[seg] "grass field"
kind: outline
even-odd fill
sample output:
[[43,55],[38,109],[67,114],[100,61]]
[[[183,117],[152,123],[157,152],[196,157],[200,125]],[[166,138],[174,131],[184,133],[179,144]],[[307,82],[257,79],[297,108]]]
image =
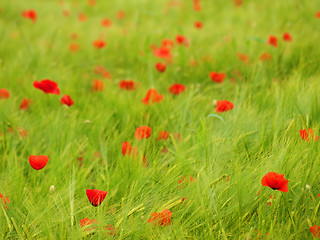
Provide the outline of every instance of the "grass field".
[[[319,65],[320,47],[320,6],[318,0],[246,0],[242,1],[222,0],[114,0],[110,1],[96,0],[2,0],[0,4],[0,220],[0,239],[266,239],[310,239],[320,237],[320,233],[310,231],[311,226],[320,225],[320,174],[320,149],[318,140],[320,121],[320,70]],[[283,173],[288,182],[288,192],[262,186],[262,178],[269,172]],[[48,94],[33,86],[34,82],[49,79],[57,83],[61,94]],[[91,205],[86,194],[86,189],[97,189],[109,192],[97,208]],[[44,168],[36,171],[29,163],[29,155],[47,155],[49,160]],[[217,111],[216,101],[229,100],[234,107],[225,111]],[[167,89],[174,83],[184,84],[185,90],[176,96]],[[75,103],[71,107],[61,103],[61,98],[67,93]],[[137,127],[150,126],[151,136],[139,135]],[[169,209],[173,216],[160,220],[153,212],[159,213]],[[151,94],[151,100],[143,102],[149,89],[156,89],[162,97]],[[134,80],[134,87],[120,88],[121,80]],[[219,83],[212,78],[211,72],[226,74]],[[163,72],[154,66],[160,62],[166,66]],[[22,99],[27,99],[24,108],[20,109]],[[283,33],[290,33],[284,41]],[[311,129],[303,134],[302,129]]]

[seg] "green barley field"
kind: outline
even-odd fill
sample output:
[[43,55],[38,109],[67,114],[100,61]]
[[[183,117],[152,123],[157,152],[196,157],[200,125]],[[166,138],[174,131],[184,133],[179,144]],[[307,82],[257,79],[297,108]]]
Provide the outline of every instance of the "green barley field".
[[0,0],[0,239],[239,239],[243,240],[266,239],[294,240],[320,238],[320,145],[320,95],[320,2],[316,0],[118,0]]

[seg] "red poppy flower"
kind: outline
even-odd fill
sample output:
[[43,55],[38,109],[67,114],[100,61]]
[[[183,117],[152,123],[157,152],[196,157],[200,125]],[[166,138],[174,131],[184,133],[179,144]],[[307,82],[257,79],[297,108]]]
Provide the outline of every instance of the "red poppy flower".
[[160,131],[157,140],[156,138],[157,142],[159,140],[167,140],[169,137],[169,133],[165,131]]
[[8,127],[8,131],[9,133],[14,134],[15,132],[19,132],[17,133],[21,136],[20,137],[24,138],[28,137],[28,131],[25,129],[21,127],[17,127],[16,129],[11,129],[13,128]]
[[112,25],[112,21],[110,19],[106,18],[101,21],[101,25],[104,27],[110,27]]
[[69,95],[64,95],[61,99],[60,101],[62,105],[63,104],[64,104],[70,107],[71,106],[75,103],[74,102]]
[[225,112],[233,109],[234,108],[234,104],[233,103],[226,100],[220,100],[222,101],[217,101],[216,104],[216,112],[219,113]]
[[[80,220],[80,224],[81,228],[85,228],[84,231],[88,231],[95,230],[96,228],[95,226],[91,227],[89,226],[98,224],[98,223],[95,219],[91,219],[85,218]],[[103,227],[107,234],[113,236],[117,234],[115,233],[117,229],[112,225],[105,225],[107,226]]]
[[162,101],[163,97],[163,95],[161,95],[156,91],[158,90],[153,89],[149,89],[145,97],[145,98],[142,99],[142,102],[147,105],[149,104],[156,103],[160,103]]
[[36,23],[37,18],[37,14],[35,10],[31,9],[30,10],[22,11],[22,15],[24,18],[28,18],[34,22],[32,23]]
[[135,132],[135,138],[139,140],[140,139],[146,139],[150,137],[151,135],[152,129],[150,127],[146,126],[141,126],[137,128]]
[[272,56],[271,58],[271,55],[265,52],[266,53],[262,53],[259,59],[262,61],[267,60],[271,60]]
[[149,218],[148,223],[152,223],[156,226],[160,226],[160,227],[164,226],[168,226],[171,225],[171,220],[172,212],[170,210],[166,209],[159,213],[155,212],[151,214],[152,218]]
[[76,33],[71,33],[70,36],[70,38],[75,39],[79,38],[78,37],[78,34]]
[[103,81],[99,80],[95,80],[93,86],[93,90],[96,91],[101,91],[99,92],[103,91],[104,87],[104,85]]
[[96,0],[88,0],[88,4],[91,6],[95,6],[96,4]]
[[122,145],[122,154],[126,156],[130,156],[137,157],[138,155],[138,151],[136,147],[132,147],[130,143],[128,142],[123,142]]
[[168,152],[168,149],[165,147],[163,147],[163,149],[161,151],[162,154],[164,154]]
[[162,48],[155,48],[154,51],[154,55],[159,58],[168,59],[166,58],[171,58],[172,56],[170,48],[164,47],[160,47]]
[[87,194],[88,199],[92,205],[96,207],[97,206],[101,204],[105,198],[107,194],[107,191],[105,191],[94,189],[87,189],[86,192],[86,196]]
[[247,64],[249,63],[249,56],[248,56],[245,54],[241,53],[237,53],[237,57],[242,61]]
[[190,65],[194,67],[197,66],[197,61],[193,59],[190,59]]
[[234,0],[234,5],[237,7],[241,6],[243,2],[243,0]]
[[97,221],[95,219],[91,219],[85,218],[80,220],[80,224],[81,228],[85,228],[84,232],[85,231],[90,231],[96,229],[96,227],[88,228],[88,226],[92,225],[97,224]]
[[4,207],[7,211],[8,209],[8,208],[7,204],[11,202],[10,201],[7,196],[5,196],[0,193],[0,198],[2,201],[4,205]]
[[72,52],[76,52],[80,49],[80,45],[76,43],[71,43],[69,46],[69,50]]
[[36,88],[41,90],[45,93],[50,94],[54,94],[59,95],[60,93],[60,89],[59,91],[58,85],[57,83],[48,79],[44,79],[46,80],[41,80],[40,82],[36,81],[34,81],[33,86]]
[[122,19],[125,18],[125,12],[123,11],[118,11],[117,15],[118,19]]
[[87,18],[86,14],[80,13],[78,16],[78,20],[81,22],[83,22],[87,20]]
[[286,32],[286,33],[283,34],[283,40],[286,41],[291,42],[292,40],[292,38],[290,34]]
[[68,10],[64,10],[63,9],[62,14],[64,17],[69,17],[70,16],[70,12]]
[[316,13],[315,16],[316,18],[320,18],[320,11]]
[[100,66],[96,66],[94,70],[94,73],[101,75],[105,72],[105,68],[103,66],[99,65]]
[[173,47],[174,47],[174,41],[170,39],[163,39],[162,42],[161,48],[169,48],[169,49]]
[[[315,141],[318,141],[320,138],[320,136],[313,136],[315,135],[315,131],[312,129],[304,129],[299,131],[300,133],[301,138],[306,141],[310,142],[311,140]],[[311,136],[311,139],[310,138]]]
[[95,40],[93,43],[94,47],[97,49],[101,49],[105,47],[106,46],[106,42],[104,40],[98,39],[99,40]]
[[196,21],[194,24],[195,28],[200,29],[204,28],[203,27],[203,23],[200,21]]
[[175,95],[179,95],[181,93],[185,91],[186,87],[184,85],[177,83],[173,84],[169,89],[169,92]]
[[28,110],[29,108],[29,106],[33,101],[29,99],[26,98],[22,100],[22,103],[21,103],[19,108],[22,110]]
[[6,89],[0,89],[0,99],[9,99],[10,95],[9,91]]
[[176,41],[179,45],[183,45],[182,44],[186,46],[189,46],[189,41],[185,36],[181,35],[177,35],[176,37]]
[[30,155],[29,158],[29,162],[32,168],[34,168],[36,170],[40,170],[45,167],[49,159],[49,157],[44,155]]
[[224,80],[226,76],[226,74],[224,73],[212,72],[211,71],[209,75],[210,77],[213,82],[222,83]]
[[273,198],[272,194],[267,201],[267,205],[271,206],[273,202],[276,198],[275,195]]
[[136,89],[136,85],[134,81],[130,80],[122,80],[119,85],[120,88],[126,90],[134,90]]
[[104,228],[104,230],[106,230],[108,235],[113,236],[117,235],[116,234],[117,229],[112,225],[106,225]]
[[193,0],[193,9],[196,11],[201,11],[201,0]]
[[130,143],[128,142],[123,142],[122,145],[122,154],[124,155],[128,155],[126,154],[131,152],[131,148],[132,148]]
[[94,73],[98,74],[104,77],[105,78],[106,78],[110,79],[111,77],[111,76],[107,69],[106,69],[102,66],[96,66],[94,70]]
[[310,226],[310,231],[313,235],[314,238],[320,238],[320,226],[316,225],[315,225],[311,227]]
[[158,72],[162,73],[165,72],[166,69],[166,65],[162,64],[164,63],[159,62],[157,64],[156,62],[155,68],[156,68]]
[[277,37],[271,35],[270,37],[269,35],[268,44],[275,46],[273,47],[277,47]]
[[265,186],[272,188],[274,190],[278,190],[284,192],[288,192],[288,183],[289,181],[284,178],[284,174],[280,174],[273,172],[269,172],[262,178],[261,183],[264,187]]

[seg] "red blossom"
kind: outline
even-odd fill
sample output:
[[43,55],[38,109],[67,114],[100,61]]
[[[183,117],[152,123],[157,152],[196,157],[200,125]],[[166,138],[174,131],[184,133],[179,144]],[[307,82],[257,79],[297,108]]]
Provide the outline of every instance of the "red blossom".
[[0,193],[0,200],[1,198],[3,205],[4,203],[4,207],[7,211],[8,209],[8,205],[6,204],[10,203],[10,201],[7,196],[3,195]]
[[266,53],[262,53],[259,59],[262,61],[269,60],[271,60],[272,56],[271,58],[271,55],[265,52]]
[[95,80],[93,84],[93,90],[96,91],[101,91],[99,92],[103,91],[104,87],[104,82],[100,80]]
[[268,40],[268,44],[273,45],[275,47],[277,47],[277,37],[270,35]]
[[88,0],[88,4],[91,6],[95,6],[96,4],[96,0]]
[[289,42],[293,41],[292,40],[292,38],[290,34],[286,32],[286,33],[283,34],[283,40]]
[[96,229],[96,227],[88,228],[88,226],[95,224],[97,224],[97,221],[95,219],[91,219],[85,218],[80,220],[80,224],[81,228],[85,228],[84,232],[85,231],[90,231]]
[[74,102],[69,95],[64,95],[61,99],[60,101],[62,105],[63,104],[64,104],[70,107],[71,106],[75,103]]
[[156,89],[149,89],[145,97],[145,98],[142,99],[142,102],[147,105],[154,103],[160,103],[162,101],[163,97],[163,95],[160,95]]
[[320,226],[316,225],[315,225],[311,227],[310,226],[310,231],[312,234],[314,238],[320,238]]
[[165,59],[170,58],[172,58],[172,56],[170,48],[165,47],[157,48],[157,46],[154,50],[154,52],[153,52],[156,57]]
[[201,0],[193,0],[193,9],[196,11],[201,11],[202,7],[201,6]]
[[209,75],[211,79],[213,82],[222,83],[224,80],[226,76],[226,74],[225,73],[211,72],[210,71]]
[[106,69],[102,66],[96,66],[94,70],[94,73],[98,74],[104,77],[105,78],[106,78],[110,79],[111,77],[111,76],[107,69]]
[[170,210],[166,209],[159,213],[155,212],[151,214],[152,218],[149,218],[148,223],[152,223],[156,226],[160,226],[160,227],[164,226],[168,226],[171,225],[171,220],[172,212]]
[[[299,132],[302,139],[309,142],[312,140],[314,141],[318,141],[320,138],[320,136],[314,136],[315,134],[315,130],[309,128],[308,130],[306,129],[300,130]],[[310,138],[311,136],[311,140]]]
[[6,89],[0,89],[0,99],[9,99],[10,95],[9,91]]
[[69,46],[69,50],[72,52],[76,52],[80,49],[80,45],[76,43],[71,43]]
[[15,132],[19,132],[17,133],[21,136],[20,137],[24,138],[28,137],[28,131],[25,129],[21,127],[17,127],[16,129],[11,129],[13,128],[8,127],[8,131],[9,133],[14,134]]
[[63,9],[62,14],[64,17],[69,17],[70,16],[70,12],[68,10],[64,10]]
[[234,108],[234,104],[233,103],[226,100],[220,100],[222,101],[217,101],[216,106],[216,112],[219,113],[225,112],[233,109]]
[[[80,220],[80,224],[81,228],[84,228],[84,231],[91,231],[96,229],[96,227],[91,225],[97,225],[98,223],[95,219],[91,219],[85,218]],[[102,229],[106,230],[106,234],[112,236],[116,235],[116,231],[117,229],[112,225],[107,225]]]
[[203,27],[203,23],[200,21],[196,21],[194,24],[195,28],[200,29],[204,28]]
[[37,14],[35,10],[33,9],[28,10],[22,11],[22,15],[24,18],[28,18],[34,22],[32,23],[36,23],[37,18]]
[[45,93],[50,94],[54,94],[59,95],[60,93],[60,89],[59,91],[58,85],[57,83],[53,81],[48,79],[44,79],[39,82],[38,81],[34,81],[33,86],[36,88],[41,90]]
[[44,155],[30,155],[29,158],[29,162],[32,168],[34,168],[36,170],[40,170],[45,167],[49,159],[49,157]]
[[95,40],[93,43],[94,47],[97,49],[101,49],[105,47],[106,46],[106,42],[104,40],[98,39],[99,40]]
[[179,35],[176,36],[176,40],[177,44],[182,45],[182,44],[186,46],[189,46],[189,40],[184,36],[179,34]]
[[78,20],[81,22],[83,22],[87,20],[87,18],[86,14],[82,13],[81,12],[78,16]]
[[243,0],[232,0],[234,1],[234,5],[237,7],[241,6],[243,4]]
[[150,127],[146,126],[141,126],[137,128],[135,132],[135,138],[139,140],[142,139],[146,139],[150,137],[151,135],[152,129]]
[[118,19],[122,19],[125,18],[125,12],[123,11],[118,11],[117,15]]
[[172,87],[169,88],[169,92],[175,95],[178,95],[185,91],[186,87],[184,85],[177,83],[174,84],[170,86]]
[[170,39],[163,39],[162,42],[161,48],[169,48],[169,49],[173,47],[174,47],[174,41]]
[[162,140],[167,140],[169,137],[169,133],[166,131],[160,131],[158,135],[158,138],[156,139],[157,141]]
[[123,142],[122,145],[122,154],[125,156],[130,156],[137,157],[138,155],[138,151],[136,147],[130,146],[132,145],[128,142]]
[[29,99],[25,98],[26,99],[23,99],[21,103],[19,108],[22,110],[28,110],[29,108],[29,106],[33,101]]
[[264,187],[265,186],[272,188],[274,190],[278,190],[284,192],[288,192],[288,180],[284,178],[284,174],[279,174],[275,172],[269,172],[262,178],[261,183]]
[[158,72],[162,73],[165,72],[166,68],[166,65],[160,62],[158,62],[157,64],[156,62],[155,68],[156,68]]
[[250,60],[248,55],[241,53],[237,53],[237,56],[239,59],[240,60],[247,64],[249,64],[249,60]]
[[320,19],[320,11],[316,13],[315,16],[315,17]]
[[70,36],[71,39],[77,39],[78,38],[78,34],[76,33],[71,33]]
[[101,20],[101,25],[104,27],[110,27],[112,25],[112,21],[110,19],[106,18]]
[[95,189],[86,189],[86,194],[88,198],[88,199],[92,205],[96,207],[100,205],[102,203],[106,196],[108,192],[106,191],[99,190]]
[[127,90],[135,90],[136,88],[136,83],[134,81],[130,80],[123,80],[119,83],[119,87],[122,89]]

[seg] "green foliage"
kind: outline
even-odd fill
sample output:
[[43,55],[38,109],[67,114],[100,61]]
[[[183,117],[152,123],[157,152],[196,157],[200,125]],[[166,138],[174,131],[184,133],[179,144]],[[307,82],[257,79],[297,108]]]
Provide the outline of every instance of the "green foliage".
[[[193,11],[192,1],[135,0],[97,1],[96,6],[89,6],[87,1],[67,1],[61,6],[58,0],[12,0],[0,2],[0,23],[1,34],[0,47],[0,87],[10,90],[10,99],[0,99],[0,192],[10,199],[7,211],[0,198],[0,239],[160,239],[256,239],[260,230],[262,239],[269,233],[268,239],[311,239],[310,226],[320,225],[319,210],[319,143],[302,141],[299,129],[312,128],[318,133],[320,121],[319,106],[319,55],[320,19],[315,18],[318,0],[292,1],[244,0],[243,6],[235,7],[232,2],[223,0],[203,1],[201,12]],[[175,46],[173,62],[162,75],[153,66],[158,60],[149,45],[160,45],[162,39],[174,39],[177,34],[182,34],[190,40],[190,47]],[[34,80],[51,79],[58,83],[62,94],[69,94],[76,103],[68,108],[59,103],[61,96],[43,94],[32,86]],[[289,193],[278,192],[261,185],[261,178],[269,171],[284,174],[289,181]],[[173,213],[170,227],[157,227],[147,223],[151,213],[160,212],[168,207]],[[96,65],[104,66],[111,73],[112,79],[103,79],[106,88],[101,92],[91,91],[93,80],[102,78],[93,72]],[[85,189],[100,189],[109,192],[104,202],[96,208],[90,205],[85,193]],[[154,88],[164,95],[163,102],[147,106],[140,102],[149,88]],[[36,171],[29,166],[28,156],[45,154],[50,157],[45,169]],[[217,114],[211,102],[224,99],[233,101],[234,110]],[[140,150],[138,159],[121,155],[121,144],[127,141]],[[139,141],[134,138],[135,128],[146,124],[152,128],[151,138]],[[79,223],[82,218],[96,219],[99,223],[96,230],[84,232]],[[128,92],[118,88],[121,79],[131,79],[139,83],[137,90]],[[208,76],[210,71],[225,72],[228,78],[221,84],[213,83]],[[169,86],[176,82],[186,85],[186,91],[178,96],[172,96],[168,91]],[[37,24],[21,17],[21,11],[34,8],[38,14]],[[167,141],[155,141],[160,130],[182,135],[180,141],[171,134]],[[18,110],[23,98],[33,99],[33,103],[28,111]],[[100,38],[106,40],[107,46],[103,49],[94,49],[92,42]],[[113,238],[102,229],[107,225],[115,225],[117,233]],[[266,43],[270,34],[278,37],[278,49]],[[238,59],[237,52],[250,56],[250,63],[246,64]],[[111,28],[103,28],[99,22],[104,18],[111,18]],[[69,43],[79,43],[80,49],[75,54],[69,51]],[[293,37],[293,42],[284,42],[281,35],[288,31]],[[265,51],[273,57],[270,61],[260,61],[259,57]],[[19,137],[18,126],[28,130],[28,138]],[[78,22],[78,13],[85,13],[89,18],[84,22]],[[204,28],[199,30],[192,25],[197,20],[202,20]],[[118,10],[123,10],[127,16],[121,20],[116,18]],[[150,166],[145,169],[141,160],[144,154]],[[74,41],[69,37],[76,32],[80,37]],[[70,17],[63,17],[62,10],[70,11]],[[187,177],[179,189],[181,176]],[[55,191],[50,195],[49,187],[55,185]],[[191,59],[197,61],[197,66],[190,66]],[[169,153],[160,153],[165,146]],[[193,182],[188,181],[189,177],[196,178]],[[101,156],[94,157],[97,151]],[[11,134],[8,127],[15,131]]]

